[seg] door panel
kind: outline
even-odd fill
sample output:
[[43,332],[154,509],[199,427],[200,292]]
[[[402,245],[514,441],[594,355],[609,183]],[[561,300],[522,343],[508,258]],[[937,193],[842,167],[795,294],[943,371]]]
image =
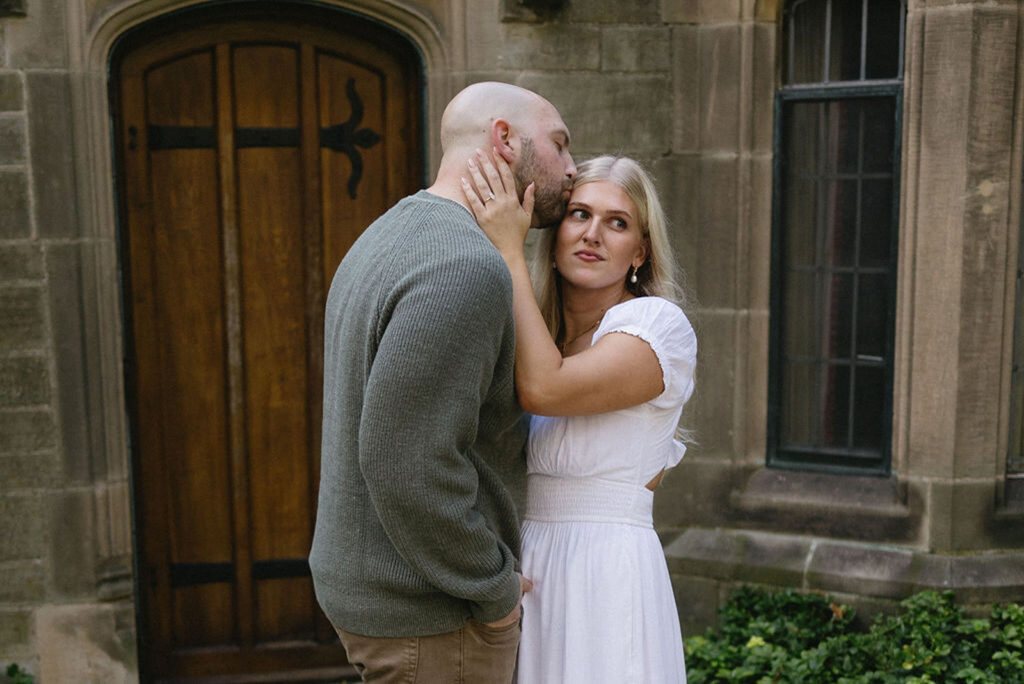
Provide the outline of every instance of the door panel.
[[345,666],[344,652],[315,602],[306,557],[311,543],[318,482],[323,310],[327,285],[346,250],[370,221],[420,184],[419,79],[413,51],[378,28],[343,15],[285,12],[279,2],[271,15],[245,18],[244,6],[233,7],[232,16],[196,15],[142,32],[116,58],[115,76],[126,308],[130,313],[129,346],[140,593],[143,673],[147,679],[249,678],[261,674]]

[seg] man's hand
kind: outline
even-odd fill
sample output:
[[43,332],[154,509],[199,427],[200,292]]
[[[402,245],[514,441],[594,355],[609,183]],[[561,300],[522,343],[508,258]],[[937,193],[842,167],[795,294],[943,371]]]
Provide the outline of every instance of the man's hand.
[[496,629],[508,626],[519,621],[521,614],[521,608],[522,596],[533,588],[533,582],[526,578],[521,574],[517,572],[520,582],[520,599],[510,614],[504,618],[495,622],[487,623],[482,623],[487,626]]

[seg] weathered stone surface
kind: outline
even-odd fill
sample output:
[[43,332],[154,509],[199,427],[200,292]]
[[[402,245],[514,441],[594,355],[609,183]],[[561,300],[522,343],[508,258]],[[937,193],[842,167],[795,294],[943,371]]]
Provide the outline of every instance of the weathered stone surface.
[[[40,409],[24,411],[0,411],[0,455],[31,452],[53,448],[56,444],[56,429],[52,412]],[[0,479],[7,479],[2,476],[4,467],[0,464]]]
[[0,561],[41,559],[45,554],[48,541],[47,519],[41,495],[36,493],[0,493]]
[[9,351],[23,351],[40,349],[45,340],[45,314],[41,287],[11,287],[9,288],[0,288],[0,347]]
[[684,638],[704,633],[705,630],[718,624],[718,608],[725,599],[722,595],[723,583],[699,577],[680,575],[672,575],[672,580],[682,634]]
[[[659,156],[667,151],[670,145],[671,100],[664,96],[671,84],[667,76],[642,74],[598,74],[582,73],[569,76],[547,73],[526,72],[516,79],[516,84],[542,94],[556,106],[572,132],[574,151],[587,150],[622,153],[632,156],[647,157]],[[642,124],[637,123],[636,112],[645,112]]]
[[810,540],[792,536],[740,531],[711,530],[693,527],[687,530],[667,546],[665,550],[670,572],[724,580],[786,586],[801,586],[804,567],[811,549]]
[[657,23],[661,20],[660,14],[659,0],[632,0],[626,3],[619,0],[587,0],[586,2],[572,1],[567,3],[565,15],[568,22],[622,23],[630,24]]
[[671,34],[673,125],[672,150],[677,153],[694,152],[700,148],[701,94],[701,69],[699,43],[699,28],[694,26],[674,27]]
[[32,174],[34,189],[34,206],[39,236],[44,238],[77,237],[80,233],[76,192],[71,152],[73,146],[69,79],[66,74],[55,72],[31,72],[26,76],[32,159]]
[[13,357],[0,359],[0,407],[29,406],[48,403],[50,396],[49,376],[45,360],[38,357]]
[[670,32],[667,28],[639,27],[618,27],[606,28],[601,31],[600,66],[601,70],[607,72],[660,72],[667,71],[670,65]]
[[24,106],[24,101],[23,90],[20,75],[17,73],[2,73],[0,76],[0,112],[14,112],[23,110]]
[[28,280],[42,280],[44,272],[41,246],[30,244],[0,244],[0,283]]
[[79,604],[81,605],[49,606],[38,610],[36,621],[37,639],[40,656],[40,680],[44,682],[103,682],[111,684],[128,684],[137,681],[135,643],[117,630],[118,615],[115,606],[108,604]]
[[[92,247],[80,244],[59,244],[49,248],[47,263],[55,347],[62,439],[64,448],[65,470],[69,481],[89,482],[93,474],[92,454],[102,454],[102,446],[90,442],[89,377],[98,377],[100,371],[96,365],[88,366],[92,359],[85,348],[86,343],[85,334],[87,321],[93,320],[84,308],[89,288],[83,280],[83,257],[92,253]],[[102,471],[103,461],[97,456],[97,465]],[[96,437],[102,431],[96,430]]]
[[737,280],[736,275],[739,232],[738,175],[739,159],[734,157],[705,156],[701,158],[697,183],[699,191],[697,261],[695,272],[690,273],[697,297],[703,307],[733,309],[737,307]]
[[25,146],[25,124],[23,119],[19,116],[0,118],[0,165],[21,165],[26,161]]
[[24,19],[7,22],[4,28],[4,36],[10,66],[14,68],[61,68],[67,66],[67,49],[65,37],[67,33],[65,26],[67,3],[48,0],[27,0],[27,11]]
[[96,537],[95,513],[93,491],[89,489],[56,492],[49,497],[47,525],[50,531],[51,542],[49,552],[50,585],[55,595],[65,598],[87,598],[95,588],[95,553],[93,549],[93,541]]
[[[737,317],[735,313],[717,310],[698,310],[692,317],[698,340],[698,354],[697,381],[700,391],[696,391],[685,410],[688,419],[696,430],[702,451],[709,453],[728,454],[734,451],[732,420],[736,398],[735,356],[738,352]],[[714,378],[714,382],[701,382],[705,378]]]
[[31,636],[32,612],[25,609],[0,608],[0,647],[12,651],[29,643]]
[[917,560],[913,551],[906,549],[884,548],[866,545],[860,546],[835,544],[825,542],[815,547],[807,569],[809,587],[823,591],[897,598],[908,596],[914,591],[913,570]]
[[[601,52],[601,33],[599,28],[591,26],[574,26],[570,29],[562,24],[505,24],[484,26],[470,34],[467,52],[470,62],[479,66],[489,65],[499,69],[574,70],[595,70],[600,66]],[[567,34],[571,29],[572,38],[568,39]]]
[[[0,584],[0,602],[11,603],[35,603],[41,601],[45,595],[45,585],[42,561],[18,561],[0,564],[0,575],[5,579]],[[0,649],[4,645],[0,641]]]
[[698,29],[698,44],[700,67],[700,125],[698,131],[702,151],[735,152],[740,149],[739,128],[739,118],[742,110],[740,99],[742,88],[742,35],[739,25],[726,25],[702,27]]
[[[8,492],[23,490],[58,487],[63,484],[63,479],[60,458],[55,450],[39,452],[20,452],[0,455],[0,480]],[[53,434],[42,429],[35,437],[50,438]],[[0,420],[0,430],[4,426]]]
[[[0,171],[0,239],[29,238],[31,231],[29,208],[27,176],[25,172],[18,170]],[[2,277],[10,277],[7,272]],[[0,129],[3,124],[0,120]],[[4,143],[0,142],[0,148]]]

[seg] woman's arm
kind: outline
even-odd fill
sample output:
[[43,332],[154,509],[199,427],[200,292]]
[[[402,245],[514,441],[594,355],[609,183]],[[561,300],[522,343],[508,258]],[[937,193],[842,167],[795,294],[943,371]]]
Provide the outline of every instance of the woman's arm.
[[532,213],[534,188],[532,184],[525,190],[523,204],[519,203],[511,168],[498,156],[497,167],[482,153],[478,152],[476,162],[470,160],[469,171],[472,181],[463,178],[463,189],[472,211],[481,227],[498,249],[508,266],[513,282],[514,315],[516,327],[515,377],[519,400],[524,410],[539,415],[582,415],[606,412],[643,403],[659,395],[664,388],[661,366],[653,350],[646,341],[626,333],[610,333],[583,352],[563,359],[549,333],[535,299],[523,248]]

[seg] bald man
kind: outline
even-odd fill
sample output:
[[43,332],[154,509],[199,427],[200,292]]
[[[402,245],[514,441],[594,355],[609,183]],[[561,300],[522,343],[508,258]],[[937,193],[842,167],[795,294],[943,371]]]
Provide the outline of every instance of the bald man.
[[534,226],[555,225],[563,215],[576,169],[569,151],[569,132],[554,106],[536,93],[507,84],[488,82],[468,86],[450,102],[441,119],[442,160],[434,184],[402,200],[369,226],[345,256],[333,279],[326,305],[321,479],[316,527],[309,560],[318,601],[338,632],[352,662],[367,681],[510,683],[519,640],[520,599],[531,583],[517,573],[520,538],[517,509],[524,492],[526,424],[515,397],[513,375],[514,337],[511,278],[502,258],[476,224],[460,187],[469,159],[478,148],[502,156],[512,167],[520,195],[533,182],[535,195]]

